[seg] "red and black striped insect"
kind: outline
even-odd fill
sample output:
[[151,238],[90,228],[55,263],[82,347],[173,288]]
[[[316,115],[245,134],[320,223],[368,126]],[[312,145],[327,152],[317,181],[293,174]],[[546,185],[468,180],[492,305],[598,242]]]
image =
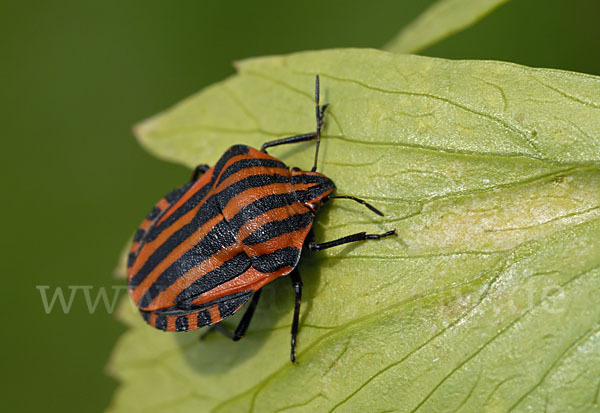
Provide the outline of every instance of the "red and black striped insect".
[[[362,232],[324,243],[315,243],[311,227],[319,207],[330,199],[343,198],[357,201],[379,215],[384,215],[363,200],[350,196],[331,196],[336,186],[330,179],[316,171],[325,106],[319,105],[319,79],[317,75],[315,89],[317,131],[264,143],[260,151],[244,145],[236,145],[227,150],[214,166],[201,165],[196,168],[190,182],[176,189],[158,202],[137,230],[129,253],[127,274],[130,294],[145,320],[155,328],[165,331],[187,331],[210,325],[216,327],[234,340],[242,338],[247,330],[260,297],[261,287],[279,277],[289,274],[295,291],[295,306],[291,332],[291,360],[295,362],[295,348],[302,292],[302,282],[297,267],[303,249],[316,251],[352,242],[383,238],[396,233],[368,234]],[[267,147],[316,140],[314,164],[310,172],[290,167],[266,153]],[[233,334],[217,323],[239,310],[251,298],[250,304]]]

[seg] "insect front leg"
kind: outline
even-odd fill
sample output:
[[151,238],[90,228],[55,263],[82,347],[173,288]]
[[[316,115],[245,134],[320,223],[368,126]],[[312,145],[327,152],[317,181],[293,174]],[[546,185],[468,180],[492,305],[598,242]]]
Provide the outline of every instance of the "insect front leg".
[[267,153],[266,150],[267,148],[291,143],[296,143],[314,140],[317,136],[316,131],[311,133],[303,134],[289,137],[267,142],[263,144],[261,148],[261,152]]
[[[332,241],[321,243],[316,243],[314,240],[314,235],[311,229],[306,247],[312,251],[318,251],[345,244],[359,241],[374,240],[394,235],[397,233],[394,229],[381,234],[368,234],[365,232],[361,232],[346,236]],[[352,196],[343,195],[341,196],[329,196],[323,200],[323,203],[333,199],[348,199],[359,203],[365,206],[370,210],[380,216],[384,216],[384,214],[376,208],[362,199]]]
[[394,235],[396,234],[396,230],[392,230],[381,234],[367,234],[366,232],[362,232],[346,236],[332,241],[321,243],[317,243],[312,241],[307,244],[307,248],[312,251],[318,251],[341,245],[354,242],[378,239]]

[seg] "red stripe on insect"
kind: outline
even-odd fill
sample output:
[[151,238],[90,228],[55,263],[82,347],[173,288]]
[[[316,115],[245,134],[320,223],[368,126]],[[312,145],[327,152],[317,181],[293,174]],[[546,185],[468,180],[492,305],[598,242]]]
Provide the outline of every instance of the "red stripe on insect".
[[175,300],[179,293],[206,274],[220,266],[237,252],[241,252],[241,246],[238,244],[232,246],[223,248],[216,254],[212,255],[208,260],[202,262],[181,276],[172,284],[156,296],[150,305],[145,308],[148,310],[154,310],[171,306],[175,304]]
[[[193,184],[184,195],[175,202],[167,212],[163,214],[157,222],[156,227],[162,223],[172,215],[174,211],[178,210],[180,207],[190,200],[191,197],[201,188],[209,183],[213,168],[211,168],[199,179],[193,183]],[[201,202],[197,205],[201,205],[202,201]],[[203,198],[206,199],[206,196]]]
[[[164,259],[157,265],[131,293],[134,301],[138,302],[143,295],[162,273],[174,263],[190,249],[198,239],[202,239],[217,223],[223,220],[223,216],[217,216],[208,221],[191,235],[191,236],[184,240]],[[155,306],[152,308],[161,308]],[[166,305],[170,306],[171,304]]]
[[[244,302],[251,300],[233,336],[235,341],[244,336],[261,294],[261,287],[279,277],[289,274],[295,294],[290,359],[295,362],[295,344],[299,323],[302,283],[297,266],[302,249],[317,251],[352,242],[379,239],[395,234],[393,230],[380,234],[358,233],[320,244],[314,242],[309,233],[319,206],[331,199],[344,198],[361,203],[379,215],[384,215],[363,200],[349,196],[331,196],[335,186],[332,180],[316,171],[325,106],[319,104],[319,80],[318,75],[315,82],[316,131],[264,143],[260,151],[244,145],[235,145],[228,149],[212,168],[202,165],[196,168],[191,182],[173,191],[159,202],[140,226],[130,249],[128,277],[131,295],[149,324],[164,331],[187,331],[219,322],[241,308]],[[266,149],[274,146],[316,140],[313,168],[309,172],[296,168],[290,170],[280,161],[266,153]]]

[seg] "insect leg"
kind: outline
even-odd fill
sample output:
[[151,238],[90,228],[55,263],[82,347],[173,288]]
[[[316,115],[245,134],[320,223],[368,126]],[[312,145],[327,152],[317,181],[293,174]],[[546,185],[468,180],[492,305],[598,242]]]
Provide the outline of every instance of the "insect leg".
[[210,334],[214,331],[218,331],[219,332],[226,337],[233,340],[233,333],[226,328],[221,322],[218,323],[213,325],[208,328],[208,330],[201,335],[200,339],[203,340]]
[[195,181],[203,174],[211,168],[209,166],[205,164],[200,164],[202,165],[199,165],[195,168],[191,179],[190,182],[194,182]]
[[341,245],[353,242],[384,238],[396,234],[396,230],[392,230],[381,234],[366,234],[366,232],[362,232],[343,237],[332,241],[322,243],[310,242],[307,245],[308,249],[312,251],[318,251]]
[[284,144],[295,143],[309,141],[316,139],[316,132],[305,134],[284,138],[264,143],[261,148],[261,152],[267,153],[266,150],[267,148]]
[[261,292],[262,290],[258,289],[254,294],[250,303],[239,324],[238,325],[232,338],[235,342],[243,338],[249,326],[255,311],[258,302],[260,298]]
[[209,328],[200,338],[201,340],[205,339],[208,335],[214,331],[218,331],[222,334],[228,338],[232,339],[233,341],[237,341],[243,338],[250,324],[252,318],[254,314],[257,304],[260,298],[261,290],[259,289],[254,293],[251,301],[243,316],[238,325],[234,333],[231,332],[220,322],[209,327]]
[[295,353],[296,339],[298,331],[299,318],[302,294],[302,282],[299,271],[295,268],[290,275],[291,279],[295,292],[295,303],[293,320],[291,330],[291,350],[290,357],[292,362],[296,362]]

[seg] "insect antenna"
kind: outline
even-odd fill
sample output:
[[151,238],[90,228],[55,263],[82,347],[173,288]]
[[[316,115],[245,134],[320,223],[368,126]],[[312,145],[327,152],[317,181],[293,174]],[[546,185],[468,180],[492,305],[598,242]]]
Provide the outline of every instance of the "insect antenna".
[[317,168],[318,156],[319,148],[320,146],[321,132],[323,125],[323,120],[324,112],[328,105],[320,106],[320,82],[319,75],[316,75],[315,84],[315,111],[317,124],[316,135],[316,146],[315,151],[314,164],[311,170],[313,172],[315,172]]
[[363,200],[355,197],[353,196],[328,196],[327,199],[349,199],[359,203],[366,206],[369,209],[375,213],[380,216],[384,216],[384,214],[376,208],[370,204]]
[[321,131],[324,124],[323,119],[325,110],[328,106],[327,104],[320,106],[320,85],[319,76],[317,75],[315,79],[315,109],[317,125],[315,132],[308,133],[275,140],[264,143],[261,148],[261,152],[267,153],[267,148],[285,144],[295,143],[316,140],[316,145],[314,163],[311,172],[316,172],[318,159],[318,154],[320,145]]

